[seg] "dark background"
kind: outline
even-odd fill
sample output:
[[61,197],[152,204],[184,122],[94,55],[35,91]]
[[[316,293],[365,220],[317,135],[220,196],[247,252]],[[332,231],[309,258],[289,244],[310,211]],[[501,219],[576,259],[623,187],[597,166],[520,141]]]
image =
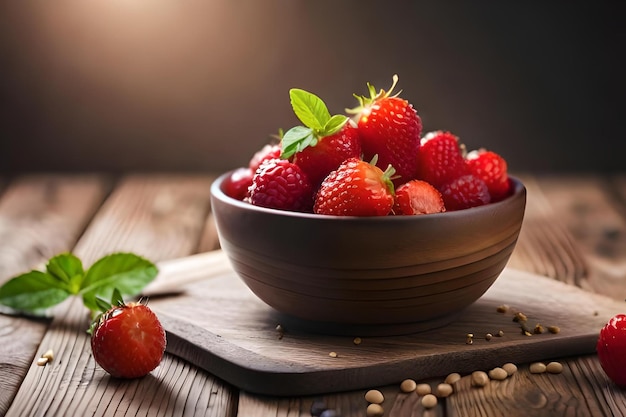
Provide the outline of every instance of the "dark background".
[[280,128],[288,129],[297,123],[289,105],[288,90],[293,87],[305,88],[324,98],[333,114],[356,104],[353,93],[365,94],[368,80],[379,88],[389,88],[393,73],[399,74],[402,96],[412,102],[422,117],[425,130],[445,129],[456,133],[470,150],[483,146],[501,153],[514,171],[617,171],[626,168],[626,149],[623,128],[625,78],[622,63],[625,47],[625,17],[620,2],[515,1],[467,2],[240,0],[18,0],[0,0],[0,168],[5,174],[26,171],[221,171],[241,165]]

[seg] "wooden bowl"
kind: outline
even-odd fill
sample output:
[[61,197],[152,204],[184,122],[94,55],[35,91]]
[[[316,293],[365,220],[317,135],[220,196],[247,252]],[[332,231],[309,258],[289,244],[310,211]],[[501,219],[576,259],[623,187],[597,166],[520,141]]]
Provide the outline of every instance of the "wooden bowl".
[[502,272],[516,244],[525,211],[526,189],[518,179],[512,178],[515,193],[502,201],[470,209],[420,216],[342,217],[283,211],[255,206],[229,197],[224,192],[223,185],[231,173],[224,173],[211,186],[211,202],[221,246],[226,253],[234,269],[248,287],[264,302],[282,314],[283,323],[310,331],[333,334],[374,335],[406,334],[434,328],[449,323],[465,308],[481,297]]

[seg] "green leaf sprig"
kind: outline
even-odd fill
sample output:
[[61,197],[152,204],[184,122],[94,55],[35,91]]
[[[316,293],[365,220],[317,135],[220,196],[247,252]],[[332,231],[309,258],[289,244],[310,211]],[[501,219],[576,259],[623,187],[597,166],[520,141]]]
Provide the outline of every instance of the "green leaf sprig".
[[44,315],[46,310],[62,302],[71,296],[80,296],[94,318],[105,307],[100,299],[109,300],[122,296],[133,297],[139,294],[147,284],[153,280],[158,273],[158,268],[152,262],[136,254],[119,252],[102,257],[85,270],[82,261],[72,253],[62,253],[51,258],[47,263],[44,271],[34,270],[14,277],[0,287],[0,303],[20,313],[38,316]]
[[285,132],[281,142],[282,146],[281,158],[287,159],[296,153],[301,151],[309,146],[315,146],[321,138],[337,133],[349,120],[346,115],[331,115],[325,103],[317,96],[304,90],[294,88],[289,91],[291,104],[295,114],[305,126],[296,126]]

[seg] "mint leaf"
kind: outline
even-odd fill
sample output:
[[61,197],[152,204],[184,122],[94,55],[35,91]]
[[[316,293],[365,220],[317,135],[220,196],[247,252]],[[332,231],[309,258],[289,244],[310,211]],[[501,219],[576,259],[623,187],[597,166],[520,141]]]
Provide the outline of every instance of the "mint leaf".
[[84,304],[92,311],[98,310],[98,305],[95,297],[99,297],[110,300],[116,287],[122,295],[129,296],[134,296],[140,293],[144,287],[156,277],[158,270],[156,266],[151,262],[137,255],[129,253],[116,253],[104,257],[93,264],[87,271],[83,280],[80,292],[82,294]]
[[71,293],[77,293],[80,287],[80,283],[84,274],[82,262],[79,258],[72,254],[68,253],[64,253],[53,257],[49,260],[46,266],[46,269],[48,273],[62,282],[67,283]]
[[318,131],[322,130],[331,116],[325,103],[317,96],[304,90],[293,88],[289,92],[292,107],[296,115],[304,125],[314,130]]
[[69,284],[60,280],[51,274],[39,271],[32,271],[13,278],[0,287],[0,303],[19,311],[28,313],[38,315],[40,311],[51,307],[63,301],[72,294],[69,290]]
[[296,126],[287,131],[284,135],[281,142],[281,158],[287,159],[309,146],[315,146],[318,140],[311,129],[303,126]]
[[348,122],[348,118],[344,115],[333,115],[327,122],[324,127],[323,132],[324,136],[329,136],[336,133]]

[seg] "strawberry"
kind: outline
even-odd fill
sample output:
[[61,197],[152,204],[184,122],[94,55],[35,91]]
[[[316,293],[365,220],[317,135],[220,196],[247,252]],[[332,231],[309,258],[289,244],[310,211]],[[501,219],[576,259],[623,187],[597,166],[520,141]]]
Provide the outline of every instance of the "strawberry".
[[281,158],[286,159],[292,158],[293,162],[301,168],[308,177],[316,189],[321,182],[330,172],[334,170],[345,160],[352,157],[361,157],[361,144],[358,131],[353,123],[344,115],[331,116],[325,103],[317,96],[304,90],[298,89],[290,89],[290,96],[292,107],[296,115],[304,125],[295,127],[286,132],[281,141],[282,150]]
[[313,203],[313,188],[311,183],[306,175],[299,166],[287,160],[274,158],[264,161],[260,166],[254,175],[252,184],[248,191],[248,196],[244,199],[254,205],[271,208],[294,211],[310,211]]
[[224,183],[224,190],[225,194],[238,200],[243,200],[246,196],[248,192],[248,189],[252,184],[254,172],[248,167],[242,167],[233,171]]
[[376,166],[375,158],[371,163],[355,158],[349,158],[323,180],[317,193],[314,206],[314,213],[321,214],[343,216],[384,216],[390,213],[394,202],[393,185],[390,178],[394,171],[391,166],[384,172]]
[[479,149],[468,153],[466,157],[466,164],[469,171],[483,180],[488,187],[492,202],[501,200],[510,194],[512,188],[508,177],[506,160],[500,155],[494,152],[483,149]]
[[395,190],[395,201],[393,210],[395,214],[412,215],[436,213],[445,211],[444,201],[440,192],[430,184],[421,180],[412,180],[403,184]]
[[166,346],[166,336],[163,328],[156,315],[144,302],[123,304],[111,308],[100,317],[93,330],[91,338],[91,345],[94,358],[99,365],[113,377],[122,378],[138,378],[146,375],[156,368],[161,362]]
[[607,376],[622,388],[626,388],[626,314],[618,314],[609,320],[607,324],[601,329],[596,347],[598,358],[603,369]]
[[447,211],[452,211],[474,207],[490,203],[490,196],[487,186],[483,180],[472,174],[467,174],[452,180],[441,187],[441,192],[445,206]]
[[422,130],[422,124],[421,119],[417,112],[407,100],[400,98],[397,93],[394,97],[390,95],[398,80],[398,75],[394,75],[392,85],[388,92],[381,90],[377,94],[374,87],[368,83],[370,97],[356,96],[360,103],[359,107],[346,111],[355,115],[362,142],[363,158],[370,161],[377,154],[380,166],[385,167],[389,165],[393,166],[397,175],[393,184],[398,185],[415,178],[417,167],[416,155],[420,146],[420,138]]
[[254,154],[250,160],[248,165],[253,174],[254,174],[261,164],[266,160],[272,159],[279,158],[281,153],[281,146],[278,144],[266,144]]
[[421,145],[417,155],[418,168],[417,169],[417,178],[428,182],[439,189],[445,184],[467,173],[467,169],[464,158],[464,146],[459,142],[459,138],[451,133],[446,131],[434,131],[426,134],[421,140]]

